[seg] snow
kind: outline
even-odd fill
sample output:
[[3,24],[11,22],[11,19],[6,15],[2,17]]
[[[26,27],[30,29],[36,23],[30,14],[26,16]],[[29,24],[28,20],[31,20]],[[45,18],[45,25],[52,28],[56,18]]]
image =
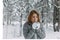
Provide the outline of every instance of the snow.
[[46,39],[60,39],[60,35],[59,37],[60,33],[60,32],[49,32],[47,33],[46,34],[45,40]]
[[[4,38],[12,39],[14,38],[17,39],[15,38],[20,39],[24,39],[23,32],[23,27],[21,28],[19,24],[16,24],[19,22],[15,23],[15,25],[4,25],[3,29],[4,27],[3,32],[3,38],[6,39]],[[46,34],[45,40],[46,39],[60,39],[60,35],[59,37],[60,33],[60,32],[54,32],[51,30],[46,30],[45,28],[46,32],[45,30]],[[26,21],[22,21],[22,26],[25,22]],[[50,23],[49,25],[51,25]]]

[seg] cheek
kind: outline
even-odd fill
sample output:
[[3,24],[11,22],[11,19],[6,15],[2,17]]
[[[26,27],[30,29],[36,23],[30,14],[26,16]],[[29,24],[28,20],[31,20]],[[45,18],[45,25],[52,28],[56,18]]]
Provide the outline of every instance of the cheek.
[[38,17],[37,20],[38,22]]
[[38,18],[35,19],[38,20]]
[[32,21],[34,21],[34,18],[31,18]]
[[34,19],[37,21],[38,21],[38,18]]

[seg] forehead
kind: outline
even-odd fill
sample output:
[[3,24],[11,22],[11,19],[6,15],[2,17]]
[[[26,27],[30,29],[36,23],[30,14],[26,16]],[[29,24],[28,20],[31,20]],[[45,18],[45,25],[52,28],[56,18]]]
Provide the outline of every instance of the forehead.
[[38,16],[35,12],[32,16]]

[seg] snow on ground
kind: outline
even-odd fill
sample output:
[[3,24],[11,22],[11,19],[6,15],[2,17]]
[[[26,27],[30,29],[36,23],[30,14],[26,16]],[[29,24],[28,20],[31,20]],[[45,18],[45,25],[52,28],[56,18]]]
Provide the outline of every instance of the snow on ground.
[[[12,38],[11,39],[13,38],[24,39],[23,32],[23,29],[22,28],[24,27],[20,28],[20,25],[16,23],[16,25],[4,25],[3,30],[3,38],[10,38],[8,39]],[[60,32],[53,32],[52,30],[50,31],[47,29],[45,29],[46,33],[46,35],[45,39],[60,39]],[[26,22],[23,21],[22,23],[24,24]],[[21,28],[22,30],[20,30]],[[48,31],[47,32],[47,30],[48,30]]]
[[60,32],[48,32],[50,33],[46,33],[46,38],[44,39],[60,39]]

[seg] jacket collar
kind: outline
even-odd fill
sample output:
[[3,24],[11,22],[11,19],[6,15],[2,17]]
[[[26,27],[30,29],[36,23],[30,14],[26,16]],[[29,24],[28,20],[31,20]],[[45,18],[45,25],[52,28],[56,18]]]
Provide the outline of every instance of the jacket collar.
[[32,25],[32,23],[28,22],[29,25]]

